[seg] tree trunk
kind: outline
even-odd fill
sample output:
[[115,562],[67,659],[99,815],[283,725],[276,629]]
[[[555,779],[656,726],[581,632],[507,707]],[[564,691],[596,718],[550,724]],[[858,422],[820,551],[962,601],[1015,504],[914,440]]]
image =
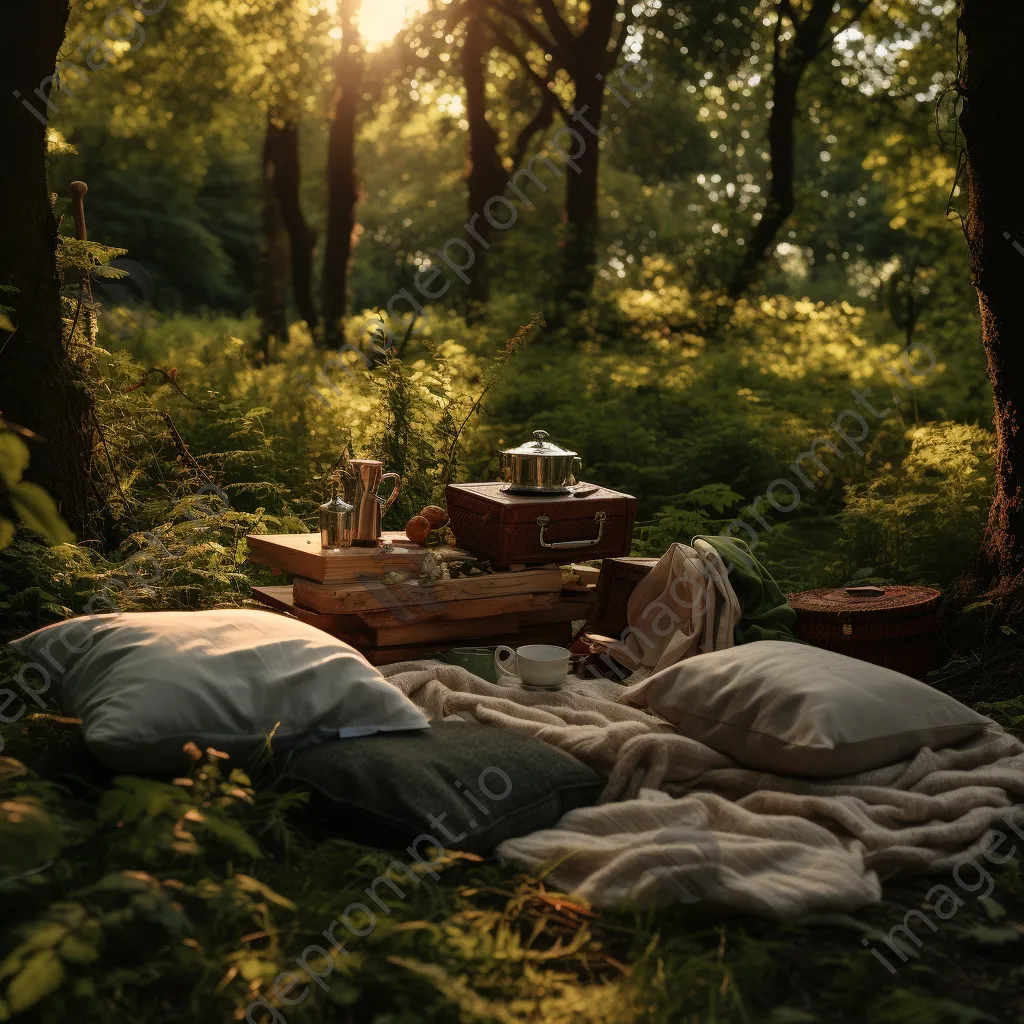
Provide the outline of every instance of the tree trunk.
[[[567,136],[563,150],[568,152],[576,166],[566,161],[565,225],[566,229],[563,257],[563,280],[565,293],[570,305],[585,306],[593,287],[597,265],[599,137],[584,127],[572,126],[583,141],[582,146],[574,136]],[[600,131],[604,98],[604,82],[596,76],[602,73],[601,67],[582,59],[575,80],[574,111],[585,111],[583,118],[595,129]]]
[[298,124],[286,120],[281,126],[274,125],[272,129],[275,137],[274,156],[274,180],[277,198],[289,239],[291,274],[294,301],[300,316],[313,331],[317,323],[317,313],[312,292],[312,264],[315,234],[306,221],[301,204],[301,174]]
[[476,0],[468,10],[461,56],[466,95],[467,120],[469,125],[469,150],[466,175],[468,190],[469,223],[481,241],[468,287],[469,313],[471,318],[479,314],[489,297],[489,279],[487,269],[487,251],[489,247],[490,225],[485,214],[485,206],[490,198],[503,194],[505,182],[504,170],[498,150],[499,138],[486,116],[486,82],[487,60],[490,46],[487,40],[482,5]]
[[751,284],[759,268],[767,258],[774,245],[776,237],[795,209],[794,173],[795,169],[795,120],[797,112],[797,96],[802,69],[794,74],[777,62],[774,72],[773,104],[769,123],[768,136],[771,172],[767,203],[748,240],[741,263],[734,272],[728,288],[729,297],[739,298]]
[[0,66],[0,137],[5,145],[0,167],[0,223],[5,231],[0,253],[0,285],[17,290],[0,292],[0,305],[13,307],[9,315],[16,328],[12,334],[0,328],[0,413],[5,419],[36,431],[46,442],[33,444],[27,476],[50,492],[65,520],[80,538],[91,534],[99,503],[91,482],[94,412],[81,372],[65,348],[56,262],[57,226],[52,214],[46,175],[46,123],[50,107],[58,110],[61,94],[51,96],[56,59],[65,31],[70,8],[66,0],[36,0],[30,3],[6,3],[0,14],[0,37],[5,41],[5,57]]
[[265,363],[273,357],[275,347],[288,341],[287,297],[289,274],[289,239],[281,209],[278,178],[281,159],[283,132],[269,113],[262,157],[262,174],[264,249],[261,258],[257,311],[260,321],[260,345]]
[[[516,23],[534,44],[542,45],[554,69],[566,72],[574,83],[574,97],[571,112],[562,112],[574,122],[555,133],[552,140],[567,168],[564,213],[565,228],[559,305],[581,308],[588,302],[597,270],[599,140],[605,95],[605,78],[616,65],[625,36],[625,23],[621,24],[616,41],[612,45],[619,0],[591,0],[582,26],[577,33],[562,16],[554,0],[534,0],[547,30],[546,34],[515,4],[507,4],[498,0],[482,0],[498,14]],[[520,158],[534,132],[547,124],[551,108],[543,108],[522,137],[523,149],[518,148]],[[533,75],[542,79],[542,88],[550,84],[550,76]],[[506,41],[505,48],[517,55],[518,49]],[[552,314],[557,320],[565,310],[553,310]],[[529,73],[525,58],[519,59]]]
[[962,0],[959,24],[966,43],[966,69],[961,73],[960,92],[964,100],[960,120],[968,156],[969,209],[966,228],[972,263],[974,283],[978,291],[982,333],[994,397],[994,421],[998,444],[993,497],[986,532],[973,572],[961,582],[961,595],[985,593],[1018,613],[1024,604],[1024,304],[1021,300],[1021,282],[1024,277],[1024,194],[1021,190],[1019,168],[1024,165],[1024,138],[1018,129],[1024,115],[1024,67],[1020,61],[1018,42],[1024,32],[1024,6],[993,4],[990,0]]
[[326,237],[323,270],[323,313],[326,343],[337,344],[342,336],[347,305],[348,267],[354,240],[358,186],[355,160],[356,124],[363,70],[363,61],[356,20],[357,5],[354,0],[343,0],[340,9],[343,35],[340,50],[335,62],[335,87],[328,146],[328,203]]
[[[810,11],[802,21],[798,21],[788,0],[780,0],[777,6],[777,18],[774,35],[772,104],[768,133],[771,175],[767,190],[767,203],[747,242],[743,258],[733,274],[728,287],[729,298],[736,299],[746,291],[774,246],[776,237],[795,209],[795,124],[798,111],[798,90],[805,71],[822,49],[834,0],[815,0]],[[783,50],[781,38],[783,19],[787,14],[794,25],[795,39],[788,49]]]

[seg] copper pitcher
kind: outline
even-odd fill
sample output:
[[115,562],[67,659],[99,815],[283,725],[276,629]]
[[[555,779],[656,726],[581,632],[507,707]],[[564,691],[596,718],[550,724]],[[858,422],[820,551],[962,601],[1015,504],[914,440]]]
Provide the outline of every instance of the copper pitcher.
[[[347,462],[346,471],[352,491],[349,499],[354,507],[353,517],[354,525],[352,544],[358,546],[376,546],[381,534],[381,519],[399,495],[401,483],[399,473],[383,472],[383,462],[371,459],[352,459]],[[393,490],[386,499],[381,498],[379,492],[381,484],[388,479],[394,480]]]

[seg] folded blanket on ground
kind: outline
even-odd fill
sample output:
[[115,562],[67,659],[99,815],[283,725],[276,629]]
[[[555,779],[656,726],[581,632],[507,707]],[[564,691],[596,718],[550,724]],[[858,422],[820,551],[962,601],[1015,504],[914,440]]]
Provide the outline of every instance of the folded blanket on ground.
[[702,909],[748,911],[779,919],[824,910],[849,910],[880,900],[881,880],[917,873],[949,873],[967,855],[978,856],[990,828],[1024,836],[1024,746],[993,724],[964,743],[937,751],[925,749],[910,760],[841,779],[806,779],[778,776],[747,769],[698,742],[679,735],[661,719],[617,702],[623,687],[605,680],[578,681],[552,694],[490,684],[460,668],[433,662],[406,662],[382,669],[387,678],[436,720],[453,716],[528,734],[564,750],[609,776],[599,806],[569,812],[555,827],[500,844],[498,854],[535,872],[554,866],[552,882],[600,907],[701,903]]

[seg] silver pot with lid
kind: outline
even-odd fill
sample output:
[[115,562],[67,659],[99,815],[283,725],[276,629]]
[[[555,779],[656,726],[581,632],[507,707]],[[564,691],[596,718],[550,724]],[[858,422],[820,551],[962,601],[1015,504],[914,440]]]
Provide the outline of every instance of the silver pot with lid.
[[570,494],[569,486],[576,483],[575,470],[582,467],[582,461],[576,452],[565,449],[548,440],[548,432],[536,429],[533,433],[534,439],[517,447],[500,452],[500,462],[502,478],[510,491],[549,494]]

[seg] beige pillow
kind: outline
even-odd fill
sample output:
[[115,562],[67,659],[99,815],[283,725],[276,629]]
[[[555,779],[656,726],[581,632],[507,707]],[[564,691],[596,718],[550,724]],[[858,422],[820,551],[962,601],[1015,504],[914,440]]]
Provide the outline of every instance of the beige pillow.
[[199,612],[149,612],[84,616],[49,625],[10,644],[27,662],[15,676],[38,697],[54,697],[65,714],[83,719],[83,742],[101,761],[116,770],[144,774],[172,774],[187,769],[191,761],[182,749],[188,741],[225,751],[240,766],[257,757],[273,733],[272,748],[279,751],[376,733],[428,728],[425,714],[352,647],[316,628],[271,612],[243,609],[222,609]]
[[699,655],[664,670],[627,689],[622,699],[648,708],[674,724],[678,732],[726,754],[744,766],[783,775],[835,777],[866,771],[905,759],[924,747],[939,748],[958,742],[981,730],[990,721],[943,693],[900,673],[815,647],[775,641],[761,641],[721,651]]

